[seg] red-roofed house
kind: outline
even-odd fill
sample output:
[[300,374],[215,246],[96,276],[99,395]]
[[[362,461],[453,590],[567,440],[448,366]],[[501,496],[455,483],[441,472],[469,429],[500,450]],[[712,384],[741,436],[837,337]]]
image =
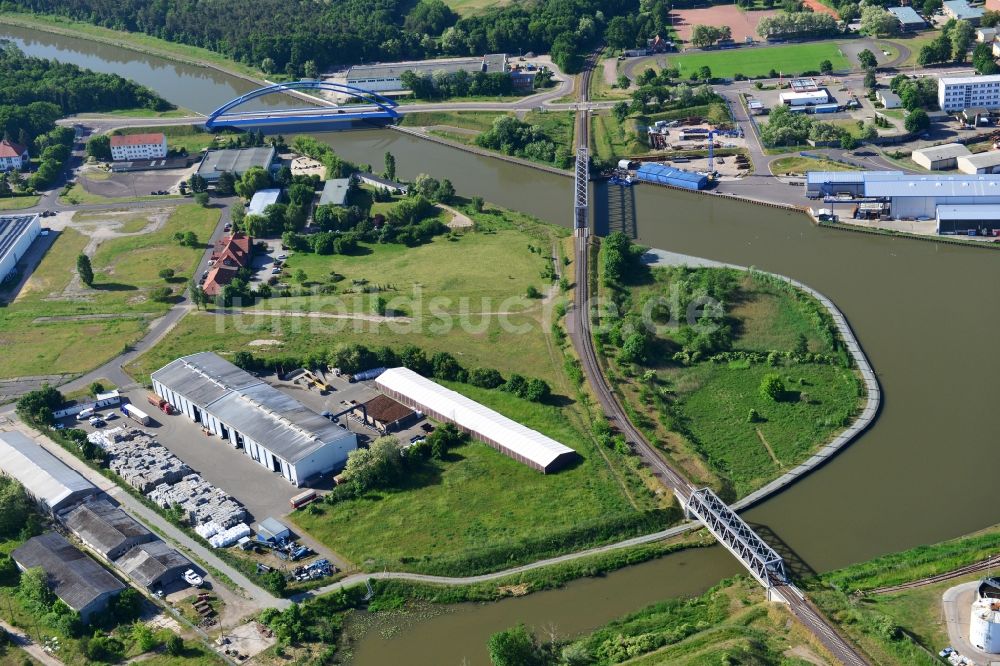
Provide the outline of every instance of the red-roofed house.
[[115,135],[110,137],[110,145],[111,153],[113,161],[152,159],[162,159],[167,157],[167,143],[166,136],[162,133],[147,133],[143,134]]
[[16,143],[3,139],[0,143],[0,171],[21,170],[26,167],[29,160],[29,153],[27,148]]
[[220,293],[225,285],[229,284],[235,277],[239,269],[250,264],[252,253],[253,242],[252,238],[242,233],[237,233],[230,236],[226,236],[217,241],[210,258],[211,269],[203,285],[204,292],[209,296],[214,296]]

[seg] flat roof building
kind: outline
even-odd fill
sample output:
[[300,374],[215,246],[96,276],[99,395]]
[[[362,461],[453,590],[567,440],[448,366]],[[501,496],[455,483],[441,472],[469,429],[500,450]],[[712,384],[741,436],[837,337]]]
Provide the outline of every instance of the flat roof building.
[[394,399],[439,421],[453,423],[474,438],[484,442],[508,456],[533,468],[547,473],[556,471],[577,457],[574,450],[452,390],[444,387],[404,367],[388,369],[375,380],[380,390]]
[[39,214],[32,215],[6,215],[0,216],[0,283],[5,282],[11,276],[18,262],[27,252],[33,242],[39,236],[41,228]]
[[158,395],[187,416],[267,468],[281,474],[291,483],[300,486],[317,476],[334,470],[346,464],[347,453],[357,448],[356,436],[309,409],[293,398],[211,352],[202,352],[177,359],[152,374],[153,389]]
[[319,205],[332,205],[345,206],[350,189],[351,178],[339,178],[326,180],[319,201]]
[[127,576],[136,583],[149,589],[167,584],[181,577],[186,570],[193,568],[191,561],[176,550],[160,540],[155,540],[137,546],[126,552],[115,564]]
[[926,23],[922,17],[910,6],[903,6],[901,7],[889,7],[888,11],[895,16],[902,31],[920,30],[926,27]]
[[67,528],[85,544],[108,560],[116,560],[136,545],[156,540],[155,535],[119,507],[115,506],[105,499],[92,499],[72,509],[62,519]]
[[929,170],[942,170],[955,168],[959,157],[970,155],[969,149],[964,144],[948,143],[915,150],[911,153],[911,159],[920,166]]
[[1000,172],[1000,151],[988,151],[985,152],[961,156],[957,158],[957,169],[963,173],[968,174],[992,174]]
[[441,71],[448,73],[463,71],[471,73],[481,72],[488,73],[499,73],[507,71],[507,54],[489,54],[482,57],[472,57],[360,65],[353,66],[348,71],[346,77],[348,85],[374,92],[406,90],[401,79],[403,73],[407,71],[425,75]]
[[779,98],[782,104],[789,106],[808,106],[828,103],[830,99],[828,94],[825,90],[820,89],[816,90],[801,92],[783,92],[779,94]]
[[253,196],[247,208],[247,214],[258,215],[263,215],[266,208],[271,205],[278,203],[281,195],[281,188],[270,188],[257,191]]
[[33,500],[48,513],[55,514],[81,501],[97,492],[97,488],[74,470],[70,468],[38,444],[18,431],[0,432],[0,472],[18,481]]
[[945,0],[943,4],[943,10],[945,14],[951,18],[968,21],[974,26],[978,25],[984,13],[984,9],[980,7],[973,7],[965,0]]
[[110,599],[125,589],[124,585],[108,571],[84,553],[71,545],[64,537],[52,531],[30,539],[10,554],[21,571],[40,567],[47,575],[48,583],[54,594],[70,608],[80,614],[82,622],[86,624],[94,614],[103,611],[107,606]]
[[276,155],[274,146],[259,147],[236,149],[212,150],[206,151],[196,172],[209,183],[215,183],[222,172],[230,172],[239,179],[249,168],[257,166],[269,171]]
[[960,112],[967,108],[978,107],[983,107],[991,110],[1000,108],[1000,75],[987,75],[985,76],[941,77],[938,81],[938,102],[941,110],[949,113]]

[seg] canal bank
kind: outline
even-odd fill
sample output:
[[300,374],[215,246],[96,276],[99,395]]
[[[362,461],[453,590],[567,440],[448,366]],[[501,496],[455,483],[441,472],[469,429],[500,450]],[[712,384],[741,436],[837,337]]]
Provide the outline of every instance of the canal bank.
[[[614,219],[646,245],[788,275],[823,292],[844,311],[878,374],[886,398],[880,418],[856,443],[814,473],[744,514],[748,521],[767,528],[804,570],[823,571],[915,545],[968,533],[995,522],[990,469],[995,446],[990,437],[1000,359],[987,352],[985,332],[1000,326],[1000,300],[992,289],[1000,272],[994,253],[929,241],[850,233],[813,225],[804,215],[747,204],[724,197],[706,197],[656,188],[634,188],[628,211],[616,210]],[[471,605],[418,624],[387,642],[374,632],[357,651],[359,663],[393,663],[379,647],[384,643],[407,663],[458,663],[468,654],[471,663],[485,663],[485,641],[489,634],[523,620],[537,628],[554,621],[562,634],[579,633],[656,600],[676,594],[696,594],[740,569],[720,547],[664,558],[599,578],[573,582],[562,589],[488,605]],[[362,131],[320,136],[348,160],[378,164],[387,149],[396,156],[400,177],[411,178],[422,172],[451,179],[460,195],[476,196],[567,226],[571,223],[571,184],[567,179],[459,151],[394,132]],[[135,54],[89,42],[29,31],[20,38],[65,60],[138,79],[178,105],[205,112],[237,95],[241,81],[199,68],[188,81],[194,94],[177,84],[177,64],[144,56],[143,80],[132,73]],[[592,200],[605,220],[611,218],[607,185],[596,183]],[[948,492],[954,479],[962,479],[961,493]]]

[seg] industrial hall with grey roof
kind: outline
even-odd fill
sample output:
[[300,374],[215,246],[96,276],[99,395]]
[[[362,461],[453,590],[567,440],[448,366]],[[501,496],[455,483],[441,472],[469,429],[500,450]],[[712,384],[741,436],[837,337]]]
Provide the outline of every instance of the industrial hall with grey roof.
[[[211,352],[203,352],[176,359],[151,375],[154,392],[209,432],[218,436],[263,466],[282,475],[293,484],[301,486],[318,476],[343,466],[350,451],[357,448],[357,436],[306,407],[295,399]],[[210,441],[206,441],[205,446],[215,445]]]

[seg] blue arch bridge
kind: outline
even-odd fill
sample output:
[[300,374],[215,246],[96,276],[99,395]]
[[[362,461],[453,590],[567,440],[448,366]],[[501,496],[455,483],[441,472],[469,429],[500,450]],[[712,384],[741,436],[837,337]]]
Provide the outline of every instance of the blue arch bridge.
[[[228,128],[268,130],[291,126],[306,127],[336,124],[341,124],[347,127],[355,123],[393,123],[398,119],[397,102],[379,94],[349,85],[319,80],[303,80],[294,82],[275,84],[259,88],[234,99],[211,112],[204,124],[208,130]],[[327,91],[349,96],[351,103],[334,106],[318,106],[306,108],[239,111],[234,110],[252,100],[271,95],[282,95],[300,91]]]

